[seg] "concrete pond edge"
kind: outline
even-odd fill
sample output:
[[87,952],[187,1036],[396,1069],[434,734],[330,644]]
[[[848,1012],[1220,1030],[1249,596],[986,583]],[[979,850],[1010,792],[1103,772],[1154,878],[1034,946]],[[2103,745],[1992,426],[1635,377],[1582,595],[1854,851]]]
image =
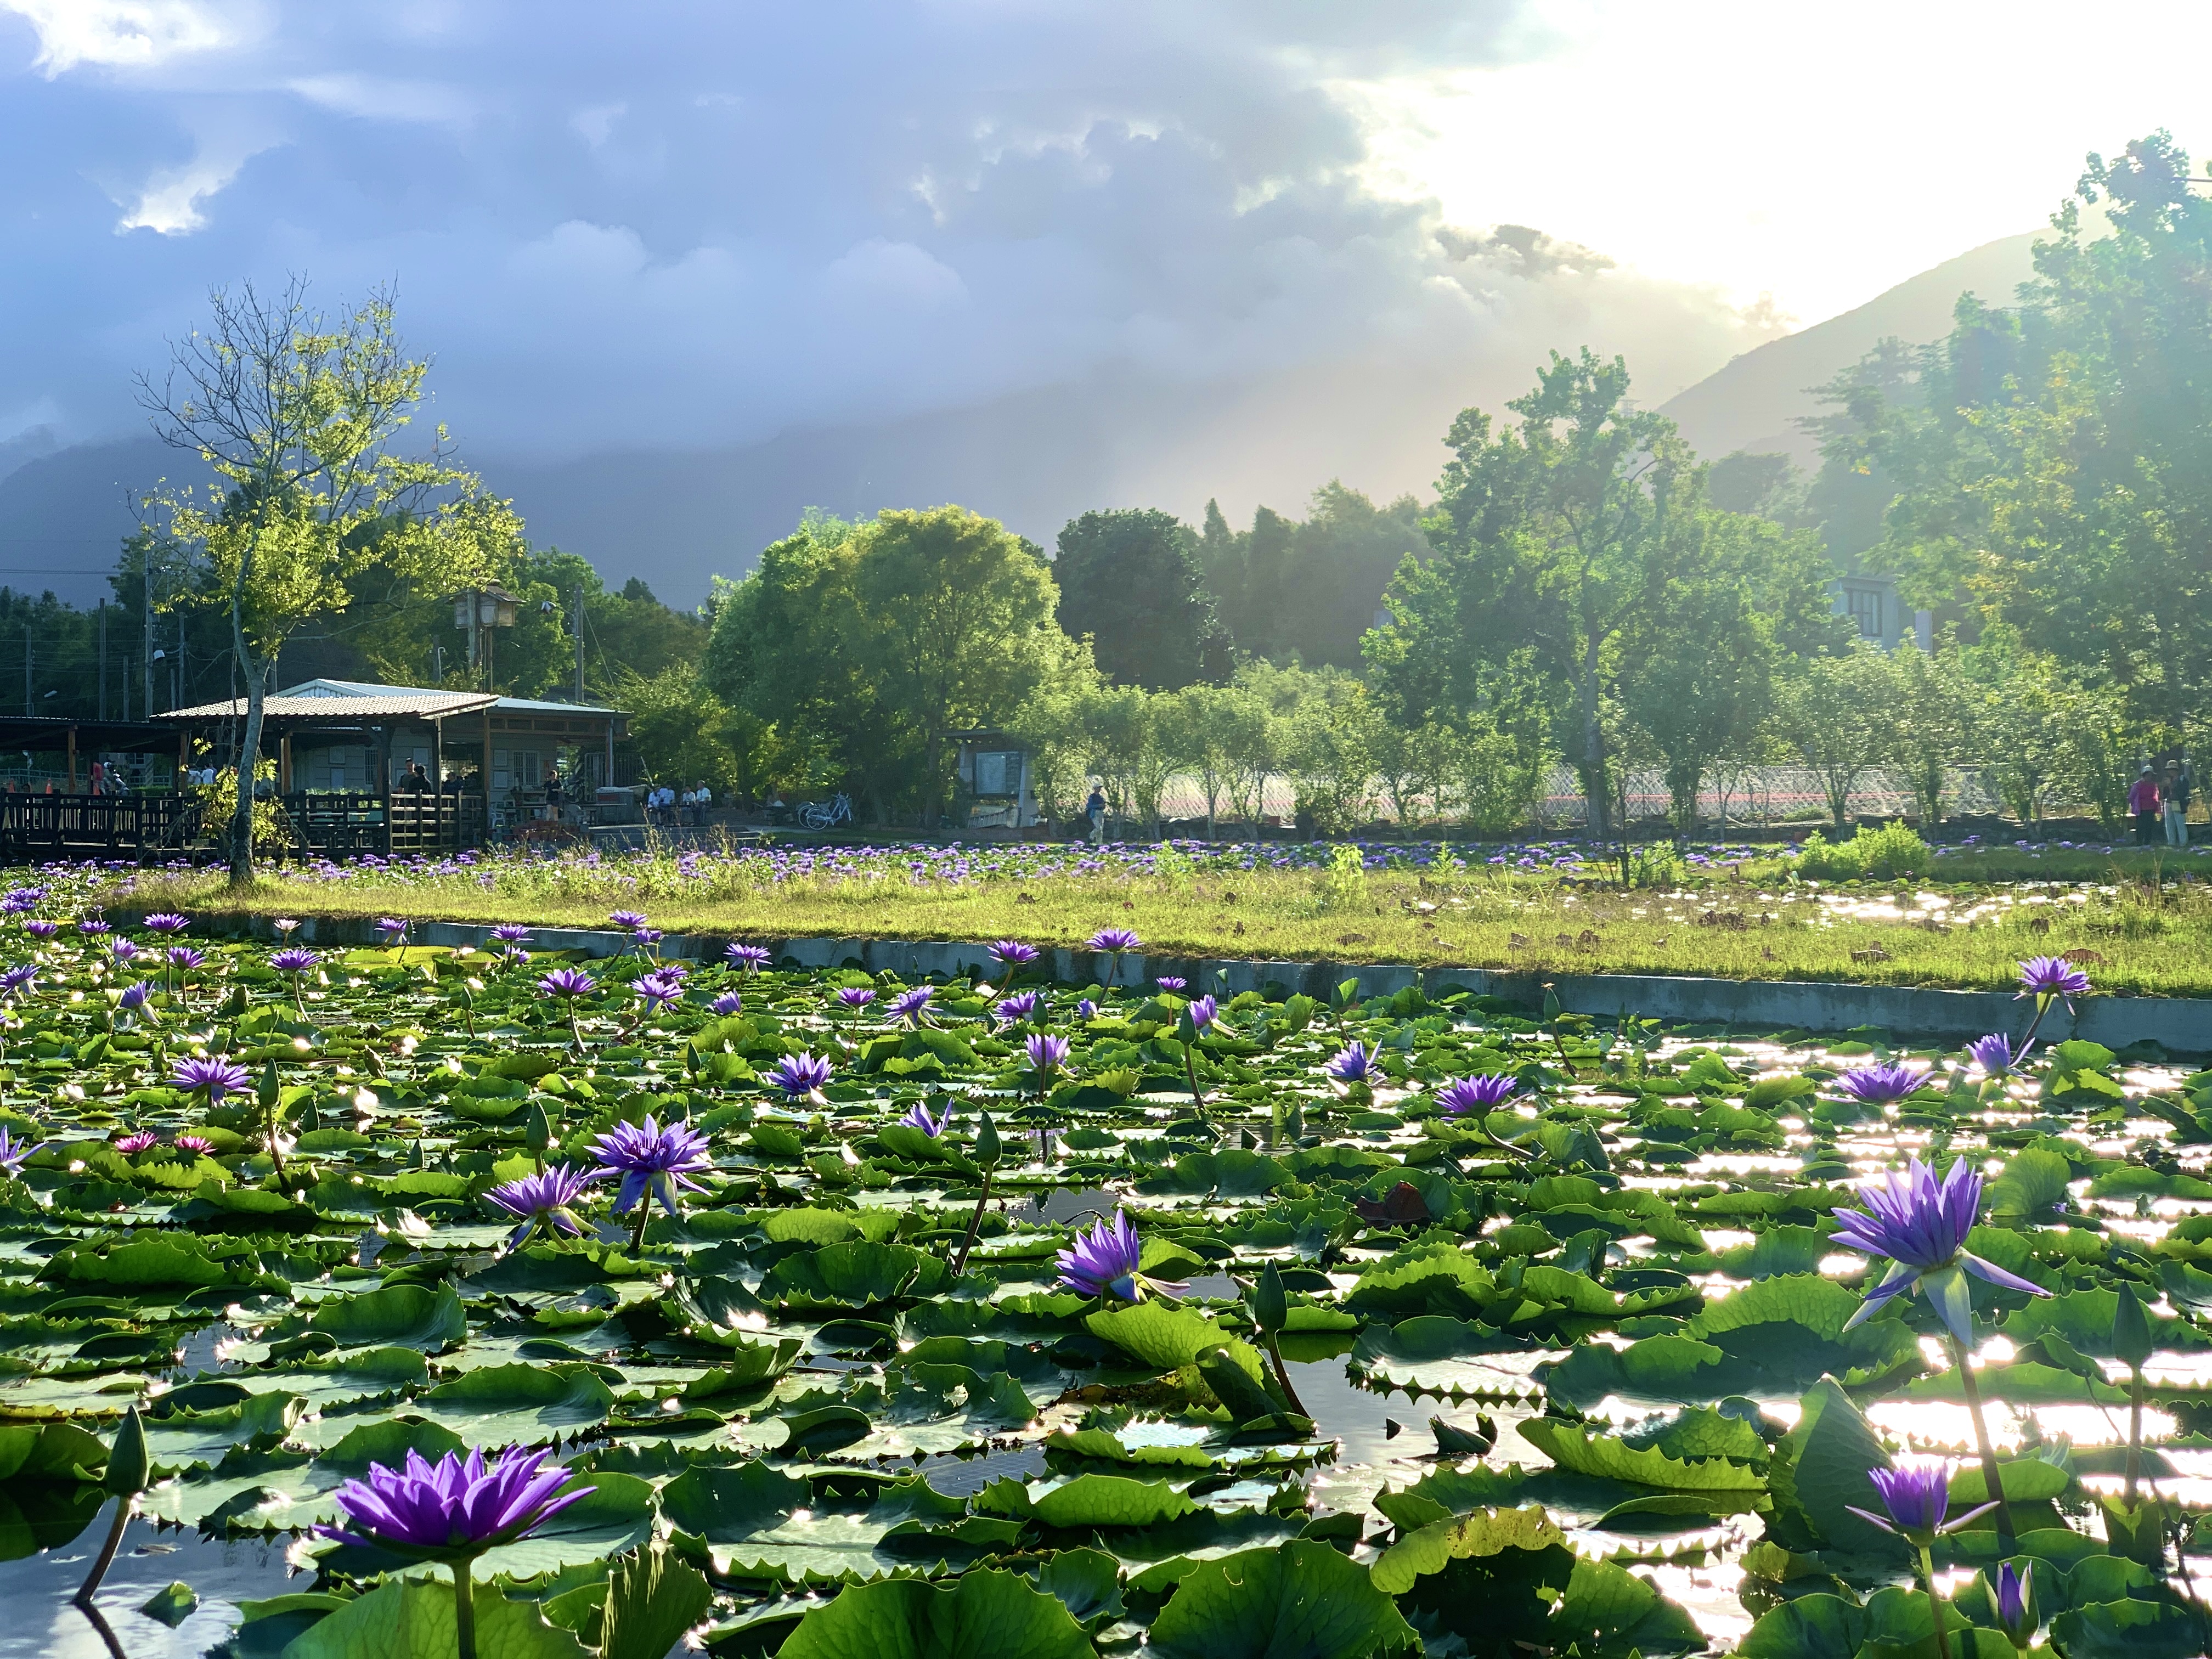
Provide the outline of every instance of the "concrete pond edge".
[[[1567,1011],[1607,1018],[1631,1015],[1662,1020],[1832,1034],[1867,1027],[1904,1036],[1966,1040],[1991,1031],[2018,1032],[2028,1017],[2029,1005],[2012,994],[1818,981],[1747,981],[1683,975],[1553,973],[1472,968],[1173,957],[1131,951],[1121,957],[1117,983],[1132,986],[1164,974],[1180,975],[1195,988],[1231,995],[1273,986],[1324,998],[1345,979],[1356,980],[1361,997],[1387,996],[1419,983],[1431,991],[1452,985],[1529,1007],[1540,1007],[1547,985]],[[2092,995],[2077,1000],[2073,1016],[2057,1008],[2042,1027],[2048,1041],[2079,1036],[2118,1049],[2148,1041],[2177,1055],[2212,1054],[2212,999]],[[987,942],[793,938],[775,945],[776,961],[812,969],[848,966],[914,977],[987,971],[992,963]],[[621,931],[532,927],[532,945],[603,959],[635,949],[633,936]],[[303,918],[291,938],[309,945],[360,946],[378,944],[377,929],[368,917]],[[1103,953],[1060,946],[1044,950],[1038,966],[1064,985],[1103,982],[1109,965]],[[482,946],[492,925],[415,921],[409,936],[416,943],[451,947]],[[733,935],[667,934],[656,947],[663,957],[717,961]],[[270,916],[230,915],[196,921],[195,930],[271,940],[279,937]]]

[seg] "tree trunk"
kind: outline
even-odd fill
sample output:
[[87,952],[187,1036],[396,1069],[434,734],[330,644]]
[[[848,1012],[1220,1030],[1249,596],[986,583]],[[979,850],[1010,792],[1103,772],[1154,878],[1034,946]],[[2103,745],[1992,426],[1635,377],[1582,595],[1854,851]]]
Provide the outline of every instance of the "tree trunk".
[[1587,639],[1581,689],[1583,739],[1583,772],[1586,799],[1587,830],[1593,839],[1601,842],[1607,838],[1610,828],[1604,751],[1600,714],[1598,684],[1599,641],[1594,633]]
[[232,824],[229,862],[230,881],[234,887],[250,887],[255,880],[253,840],[254,787],[264,719],[266,675],[262,666],[253,662],[245,643],[242,630],[236,630],[234,645],[246,665],[247,713],[238,757],[237,799]]

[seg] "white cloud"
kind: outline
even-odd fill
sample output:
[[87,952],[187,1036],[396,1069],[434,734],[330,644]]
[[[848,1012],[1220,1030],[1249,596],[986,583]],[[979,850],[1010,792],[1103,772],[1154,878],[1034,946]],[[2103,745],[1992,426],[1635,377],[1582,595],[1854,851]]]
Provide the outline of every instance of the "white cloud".
[[616,123],[629,112],[627,102],[617,101],[588,107],[580,111],[571,117],[569,124],[594,150],[604,146],[612,133]]
[[247,31],[243,27],[260,10],[257,5],[234,5],[226,11],[202,0],[0,0],[0,9],[25,17],[38,33],[41,49],[35,65],[51,79],[82,64],[149,68],[174,56],[210,51],[233,43]]
[[965,298],[967,289],[957,272],[913,243],[872,238],[861,241],[829,265],[824,274],[825,287],[835,298],[866,306],[889,305],[912,310],[928,309]]
[[440,82],[344,73],[328,73],[293,79],[289,88],[307,101],[343,114],[364,118],[459,125],[471,121],[475,112],[471,99],[461,88]]
[[149,176],[114,228],[117,235],[147,228],[164,236],[183,236],[205,228],[208,222],[200,206],[231,183],[247,160],[271,146],[268,142],[231,135],[204,137],[192,159],[179,166],[159,169]]

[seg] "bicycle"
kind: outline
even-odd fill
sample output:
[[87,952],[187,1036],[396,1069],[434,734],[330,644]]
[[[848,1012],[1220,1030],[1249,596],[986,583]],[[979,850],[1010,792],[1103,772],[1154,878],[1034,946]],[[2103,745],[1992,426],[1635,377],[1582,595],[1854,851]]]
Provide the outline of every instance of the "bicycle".
[[840,793],[827,803],[809,803],[799,810],[799,820],[803,827],[813,830],[825,830],[853,821],[852,804],[847,793]]

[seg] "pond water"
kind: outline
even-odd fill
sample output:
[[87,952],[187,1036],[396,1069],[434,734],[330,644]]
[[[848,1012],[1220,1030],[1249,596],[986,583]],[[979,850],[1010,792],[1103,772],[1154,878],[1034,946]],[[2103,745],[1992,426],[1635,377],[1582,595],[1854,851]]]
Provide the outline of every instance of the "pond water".
[[[1996,1448],[2054,1471],[2034,1512],[2052,1560],[2106,1547],[2100,1501],[2124,1486],[2131,1374],[2112,1349],[2114,1287],[2141,1287],[2154,1330],[2141,1431],[2158,1495],[2212,1514],[2212,1080],[2161,1056],[2050,1046],[2030,1078],[1989,1084],[1959,1055],[1889,1038],[1534,1021],[1478,1000],[1229,1006],[1205,1059],[1206,1112],[1193,1109],[1167,1004],[1131,992],[1090,1018],[1058,989],[1020,1026],[945,984],[927,1030],[878,1019],[896,987],[851,972],[748,979],[702,968],[672,1009],[648,1016],[610,963],[588,993],[544,993],[529,968],[469,964],[479,987],[359,951],[299,994],[244,946],[167,1030],[111,1029],[95,944],[39,945],[48,992],[1,1036],[0,1109],[38,1146],[0,1214],[0,1462],[20,1425],[70,1423],[106,1439],[125,1405],[143,1404],[162,1478],[147,1503],[185,1526],[137,1524],[98,1601],[107,1633],[69,1605],[100,1528],[62,1540],[21,1475],[0,1479],[0,1654],[198,1656],[230,1641],[241,1603],[315,1583],[330,1490],[376,1449],[547,1443],[617,1495],[588,1537],[550,1532],[503,1569],[532,1595],[582,1581],[648,1537],[674,1537],[714,1576],[714,1619],[743,1620],[794,1588],[874,1580],[922,1555],[951,1571],[1098,1548],[1130,1586],[1161,1563],[1284,1547],[1309,1528],[1371,1567],[1436,1516],[1540,1505],[1559,1552],[1618,1607],[1658,1590],[1658,1622],[1580,1637],[1592,1659],[1733,1644],[1777,1598],[1745,1573],[1774,1524],[1838,1592],[1865,1597],[1905,1572],[1819,1530],[1843,1523],[1774,1480],[1785,1448],[1848,1417],[1864,1432],[1838,1478],[1869,1503],[1866,1460],[1946,1461],[1974,1479],[1976,1433],[1931,1305],[1917,1297],[1854,1327],[1869,1263],[1828,1239],[1851,1187],[1913,1157],[1967,1160],[1987,1178],[1976,1243],[2057,1294],[1975,1291],[1975,1364]],[[485,1192],[534,1170],[526,1126],[543,1116],[547,1159],[579,1161],[649,1110],[706,1137],[677,1214],[654,1214],[639,1250],[608,1181],[581,1195],[577,1242],[511,1249]],[[196,1047],[281,1068],[293,1179],[275,1183],[252,1115],[168,1083],[165,1069]],[[1055,1282],[1075,1233],[1121,1211],[1181,1291],[1131,1301],[1126,1262],[1095,1297]],[[1310,1433],[1273,1387],[1244,1290],[1273,1267],[1285,1287],[1285,1374]],[[1439,1116],[1437,1091],[1466,1074],[1515,1079],[1495,1114]],[[964,1136],[986,1109],[1009,1129],[985,1204]],[[957,1103],[954,1149],[900,1121],[917,1103]],[[1096,1632],[1112,1647],[1139,1642],[1164,1586]],[[777,1096],[776,1066],[826,1050],[830,1079]],[[1063,1079],[1024,1059],[1033,1027],[1070,1036]],[[173,1628],[137,1609],[173,1580],[200,1599]],[[1856,1101],[1855,1067],[1907,1067],[1889,1101]],[[757,1514],[708,1479],[738,1475],[775,1500]],[[876,992],[875,1013],[831,1003],[837,990]],[[721,989],[741,988],[747,1014],[711,1012]],[[58,1452],[46,1482],[79,1491]]]

